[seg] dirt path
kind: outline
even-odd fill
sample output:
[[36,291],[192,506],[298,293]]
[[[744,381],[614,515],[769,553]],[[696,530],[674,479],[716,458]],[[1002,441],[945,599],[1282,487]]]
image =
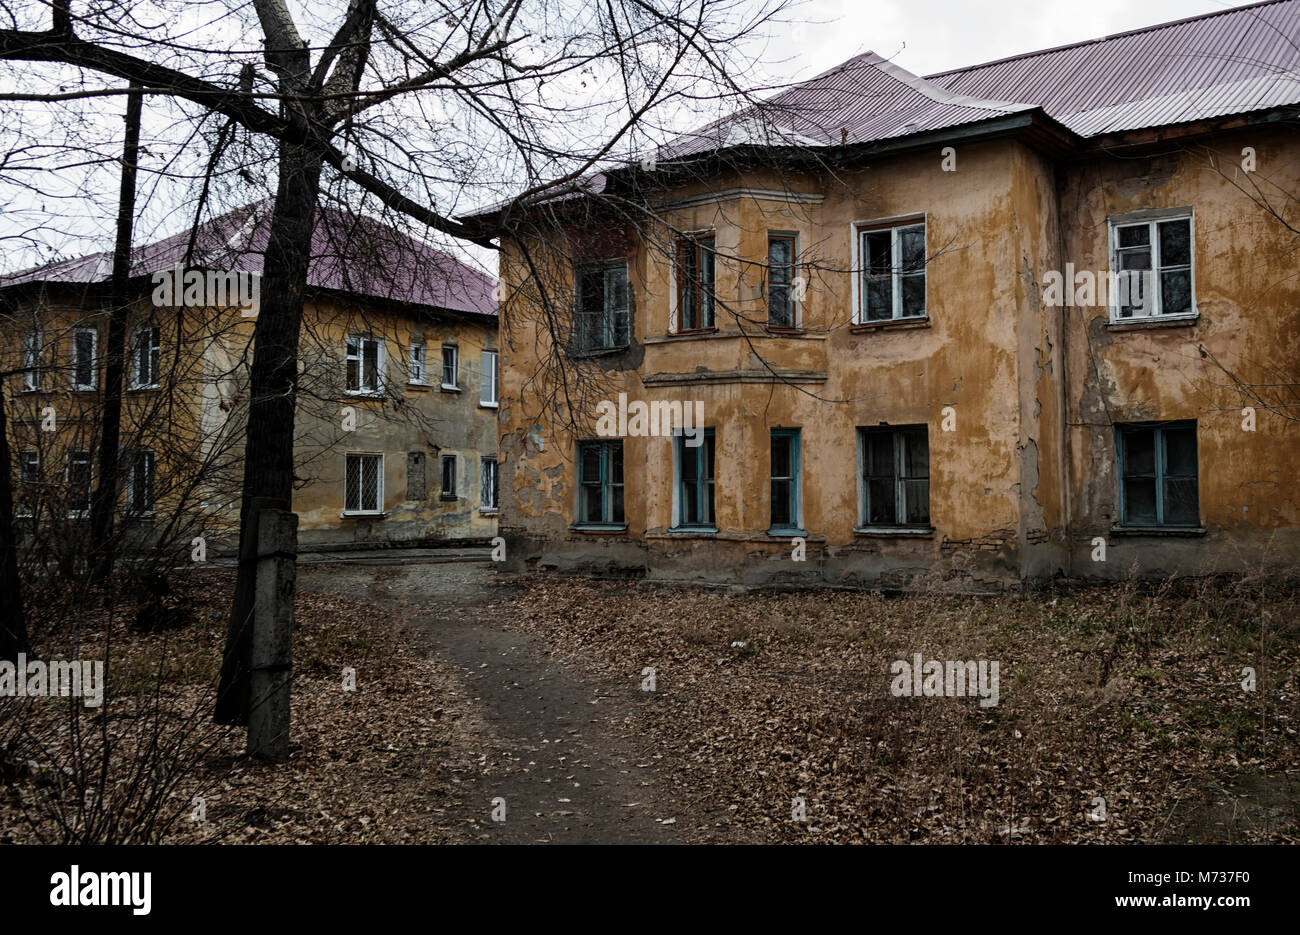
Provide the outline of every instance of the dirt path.
[[[375,567],[321,565],[299,568],[299,588],[342,594],[398,610],[415,630],[423,646],[462,674],[468,694],[478,700],[477,716],[489,728],[479,755],[479,774],[463,776],[460,796],[445,812],[448,824],[472,840],[502,843],[677,843],[675,806],[660,792],[654,752],[639,749],[634,737],[635,710],[626,689],[592,683],[548,653],[538,638],[509,630],[493,622],[490,602],[507,594],[488,566],[456,563]],[[505,821],[493,821],[494,799],[505,799]]]

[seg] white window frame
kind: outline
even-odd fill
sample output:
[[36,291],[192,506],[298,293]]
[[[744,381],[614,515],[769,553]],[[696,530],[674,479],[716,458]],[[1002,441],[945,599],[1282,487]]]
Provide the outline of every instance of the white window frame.
[[[482,354],[480,390],[480,407],[498,408],[498,392],[499,354],[497,350],[485,349]],[[489,359],[491,363],[489,368]]]
[[[385,495],[384,472],[384,453],[369,451],[350,451],[344,453],[344,473],[343,477],[344,495],[343,516],[378,516],[384,514]],[[359,467],[358,476],[357,504],[355,509],[348,503],[348,469],[349,461],[354,458],[365,458],[377,459],[376,472],[376,492],[375,509],[366,509],[362,507],[363,494],[362,487],[364,472],[364,466]]]
[[409,361],[408,382],[419,385],[427,385],[427,345],[422,341],[413,341],[410,346],[409,353]]
[[[439,461],[440,471],[440,488],[439,499],[448,501],[459,499],[458,492],[459,475],[458,466],[458,457],[454,454],[442,454]],[[447,477],[446,466],[449,460],[452,466],[451,475],[452,488],[449,493],[446,484]]]
[[[459,348],[456,344],[443,343],[441,347],[440,355],[441,377],[441,388],[448,390],[459,390]],[[452,382],[448,383],[446,379],[447,366],[446,359],[448,350],[452,355],[451,362]]]
[[[127,473],[127,482],[125,491],[127,508],[130,513],[137,516],[153,515],[156,496],[155,486],[156,472],[156,454],[150,449],[137,449],[133,452],[129,469]],[[149,494],[149,502],[142,508],[134,502],[134,494],[136,483],[136,476],[145,457],[148,461],[147,478]]]
[[[97,386],[97,346],[98,334],[97,329],[89,327],[77,327],[72,330],[72,344],[71,389],[79,391],[94,391]],[[79,361],[77,347],[77,337],[83,333],[91,334],[90,351],[90,366],[91,382],[87,384],[77,383],[77,372],[79,368]]]
[[[383,394],[385,385],[386,350],[386,342],[381,338],[366,334],[350,334],[345,340],[345,394],[353,396],[379,396]],[[364,385],[364,370],[365,346],[368,341],[377,345],[375,387],[369,388]],[[347,365],[353,360],[357,361],[358,389],[347,388]],[[357,352],[352,354],[351,345],[356,342]]]
[[25,330],[23,340],[23,363],[24,371],[22,385],[24,392],[35,392],[41,390],[41,359],[43,347],[43,334],[40,328]]
[[[1118,228],[1146,225],[1149,231],[1149,248],[1151,256],[1151,280],[1147,287],[1153,299],[1152,308],[1147,314],[1135,314],[1121,318],[1117,294],[1108,295],[1110,322],[1117,324],[1158,320],[1190,320],[1200,317],[1196,296],[1196,249],[1195,216],[1193,207],[1174,208],[1137,211],[1108,217],[1108,252],[1110,273],[1120,273],[1118,261],[1119,250],[1132,248],[1119,248]],[[1190,312],[1163,314],[1163,291],[1160,279],[1162,269],[1159,251],[1158,223],[1186,219],[1189,224],[1189,261],[1187,268],[1189,273],[1191,305]],[[1108,286],[1111,277],[1107,276]]]
[[[499,460],[494,456],[481,456],[480,461],[480,513],[497,513],[499,509]],[[483,499],[483,493],[486,487],[488,468],[489,463],[491,467],[492,481],[490,503]]]
[[[851,279],[852,325],[884,325],[893,322],[918,322],[930,319],[930,299],[928,277],[929,262],[928,245],[929,230],[928,215],[922,213],[854,222],[851,226],[852,274]],[[891,318],[870,320],[865,317],[863,280],[867,272],[863,248],[863,239],[867,233],[877,233],[887,230],[891,232],[891,255],[897,260],[900,256],[899,249],[900,233],[904,228],[921,226],[925,232],[926,262],[921,272],[925,289],[925,314],[921,316],[902,316],[902,278],[901,265],[893,268],[891,299]]]
[[[161,332],[158,324],[151,323],[139,325],[133,330],[131,346],[131,389],[150,389],[159,387],[158,372],[161,361]],[[140,335],[146,332],[150,333],[151,341],[149,348],[149,365],[151,370],[149,382],[142,381],[140,369]]]
[[74,457],[84,455],[84,459],[87,465],[86,505],[83,510],[69,509],[69,518],[82,518],[88,516],[94,493],[94,461],[91,450],[75,449],[67,452],[65,456],[65,483],[69,488],[71,484],[71,469]]

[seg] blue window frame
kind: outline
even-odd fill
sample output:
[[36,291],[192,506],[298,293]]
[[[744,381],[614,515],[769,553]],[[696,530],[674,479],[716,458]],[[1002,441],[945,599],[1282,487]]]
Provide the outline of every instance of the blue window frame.
[[676,461],[678,484],[678,520],[676,529],[693,529],[716,530],[715,509],[715,475],[714,471],[715,453],[714,429],[709,428],[695,430],[703,432],[703,440],[697,445],[688,444],[694,437],[689,439],[680,433],[675,437]]
[[622,526],[624,521],[623,446],[622,440],[580,442],[578,446],[578,499],[576,525],[593,527],[606,526]]
[[774,534],[802,534],[800,511],[800,429],[772,429],[770,441],[770,532]]
[[1199,527],[1198,469],[1196,425],[1194,421],[1153,424],[1116,425],[1120,484],[1120,508],[1121,526]]

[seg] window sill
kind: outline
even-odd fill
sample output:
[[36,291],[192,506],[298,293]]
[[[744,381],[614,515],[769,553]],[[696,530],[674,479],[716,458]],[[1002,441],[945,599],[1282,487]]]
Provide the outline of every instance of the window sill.
[[383,518],[388,515],[385,511],[346,511],[340,512],[340,519],[346,519]]
[[407,385],[408,389],[424,390],[426,391],[432,389],[432,386],[426,382],[420,381],[408,380]]
[[457,495],[439,494],[439,502],[454,502],[460,499]]
[[440,390],[445,393],[459,393],[463,390],[458,386],[445,384],[440,384]]
[[1169,316],[1149,316],[1138,318],[1119,319],[1113,318],[1106,325],[1107,331],[1129,331],[1181,327],[1191,327],[1199,321],[1199,313],[1189,315]]
[[495,402],[479,402],[479,408],[492,409],[499,409],[499,404]]
[[766,332],[771,335],[783,337],[801,337],[808,334],[807,329],[796,326],[784,326],[768,324],[765,328]]
[[1176,537],[1202,537],[1206,535],[1206,529],[1202,526],[1196,526],[1148,525],[1144,526],[1136,525],[1117,525],[1110,526],[1110,534],[1114,536],[1153,536]]
[[625,533],[628,528],[626,523],[618,524],[574,523],[568,527],[570,531],[585,533],[599,533],[610,534]]
[[487,516],[496,516],[500,513],[498,508],[479,508],[480,515]]
[[572,349],[568,352],[568,356],[572,359],[583,359],[617,355],[627,351],[630,346],[629,344],[608,347],[576,348]]
[[856,323],[850,326],[850,332],[857,334],[874,332],[882,330],[904,330],[928,328],[932,327],[932,320],[927,316],[921,316],[877,321],[863,322]]
[[70,387],[70,391],[75,392],[93,392],[98,388],[94,386],[87,386],[75,385]]
[[678,526],[669,528],[663,535],[668,538],[716,538],[719,529],[715,526]]
[[791,527],[772,527],[765,532],[767,536],[773,538],[790,538],[799,537],[806,538],[808,535],[807,531],[799,528]]
[[140,385],[133,385],[128,387],[128,392],[155,391],[160,389],[160,385],[155,383],[154,384]]
[[855,536],[885,538],[933,538],[935,530],[932,526],[922,527],[868,526],[864,527],[855,527],[853,531]]
[[381,391],[360,391],[344,390],[344,398],[352,400],[380,400],[384,399],[384,393]]

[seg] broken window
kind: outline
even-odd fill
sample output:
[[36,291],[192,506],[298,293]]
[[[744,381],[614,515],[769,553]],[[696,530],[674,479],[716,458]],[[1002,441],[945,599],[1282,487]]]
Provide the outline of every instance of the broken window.
[[857,323],[868,323],[926,316],[926,262],[925,223],[910,223],[902,226],[861,229],[859,233],[859,264],[861,271],[859,305]]
[[628,273],[625,259],[581,267],[576,273],[577,286],[575,344],[578,350],[599,350],[626,346],[630,340]]
[[1189,213],[1181,216],[1157,218],[1126,223],[1119,219],[1111,219],[1112,272],[1119,275],[1112,278],[1110,302],[1113,318],[1117,320],[1138,318],[1194,315],[1192,218]]
[[383,508],[383,454],[347,453],[346,458],[345,501],[345,513],[381,513]]
[[1153,425],[1136,425],[1118,426],[1120,472],[1120,513],[1122,525],[1145,526],[1153,525],[1194,527],[1199,525],[1198,472],[1196,429],[1194,421]]
[[615,525],[624,523],[623,445],[621,440],[580,442],[578,446],[578,490],[577,521],[578,525]]
[[927,426],[916,426],[867,428],[859,429],[859,457],[862,474],[860,493],[860,527],[910,527],[929,528],[929,459]]

